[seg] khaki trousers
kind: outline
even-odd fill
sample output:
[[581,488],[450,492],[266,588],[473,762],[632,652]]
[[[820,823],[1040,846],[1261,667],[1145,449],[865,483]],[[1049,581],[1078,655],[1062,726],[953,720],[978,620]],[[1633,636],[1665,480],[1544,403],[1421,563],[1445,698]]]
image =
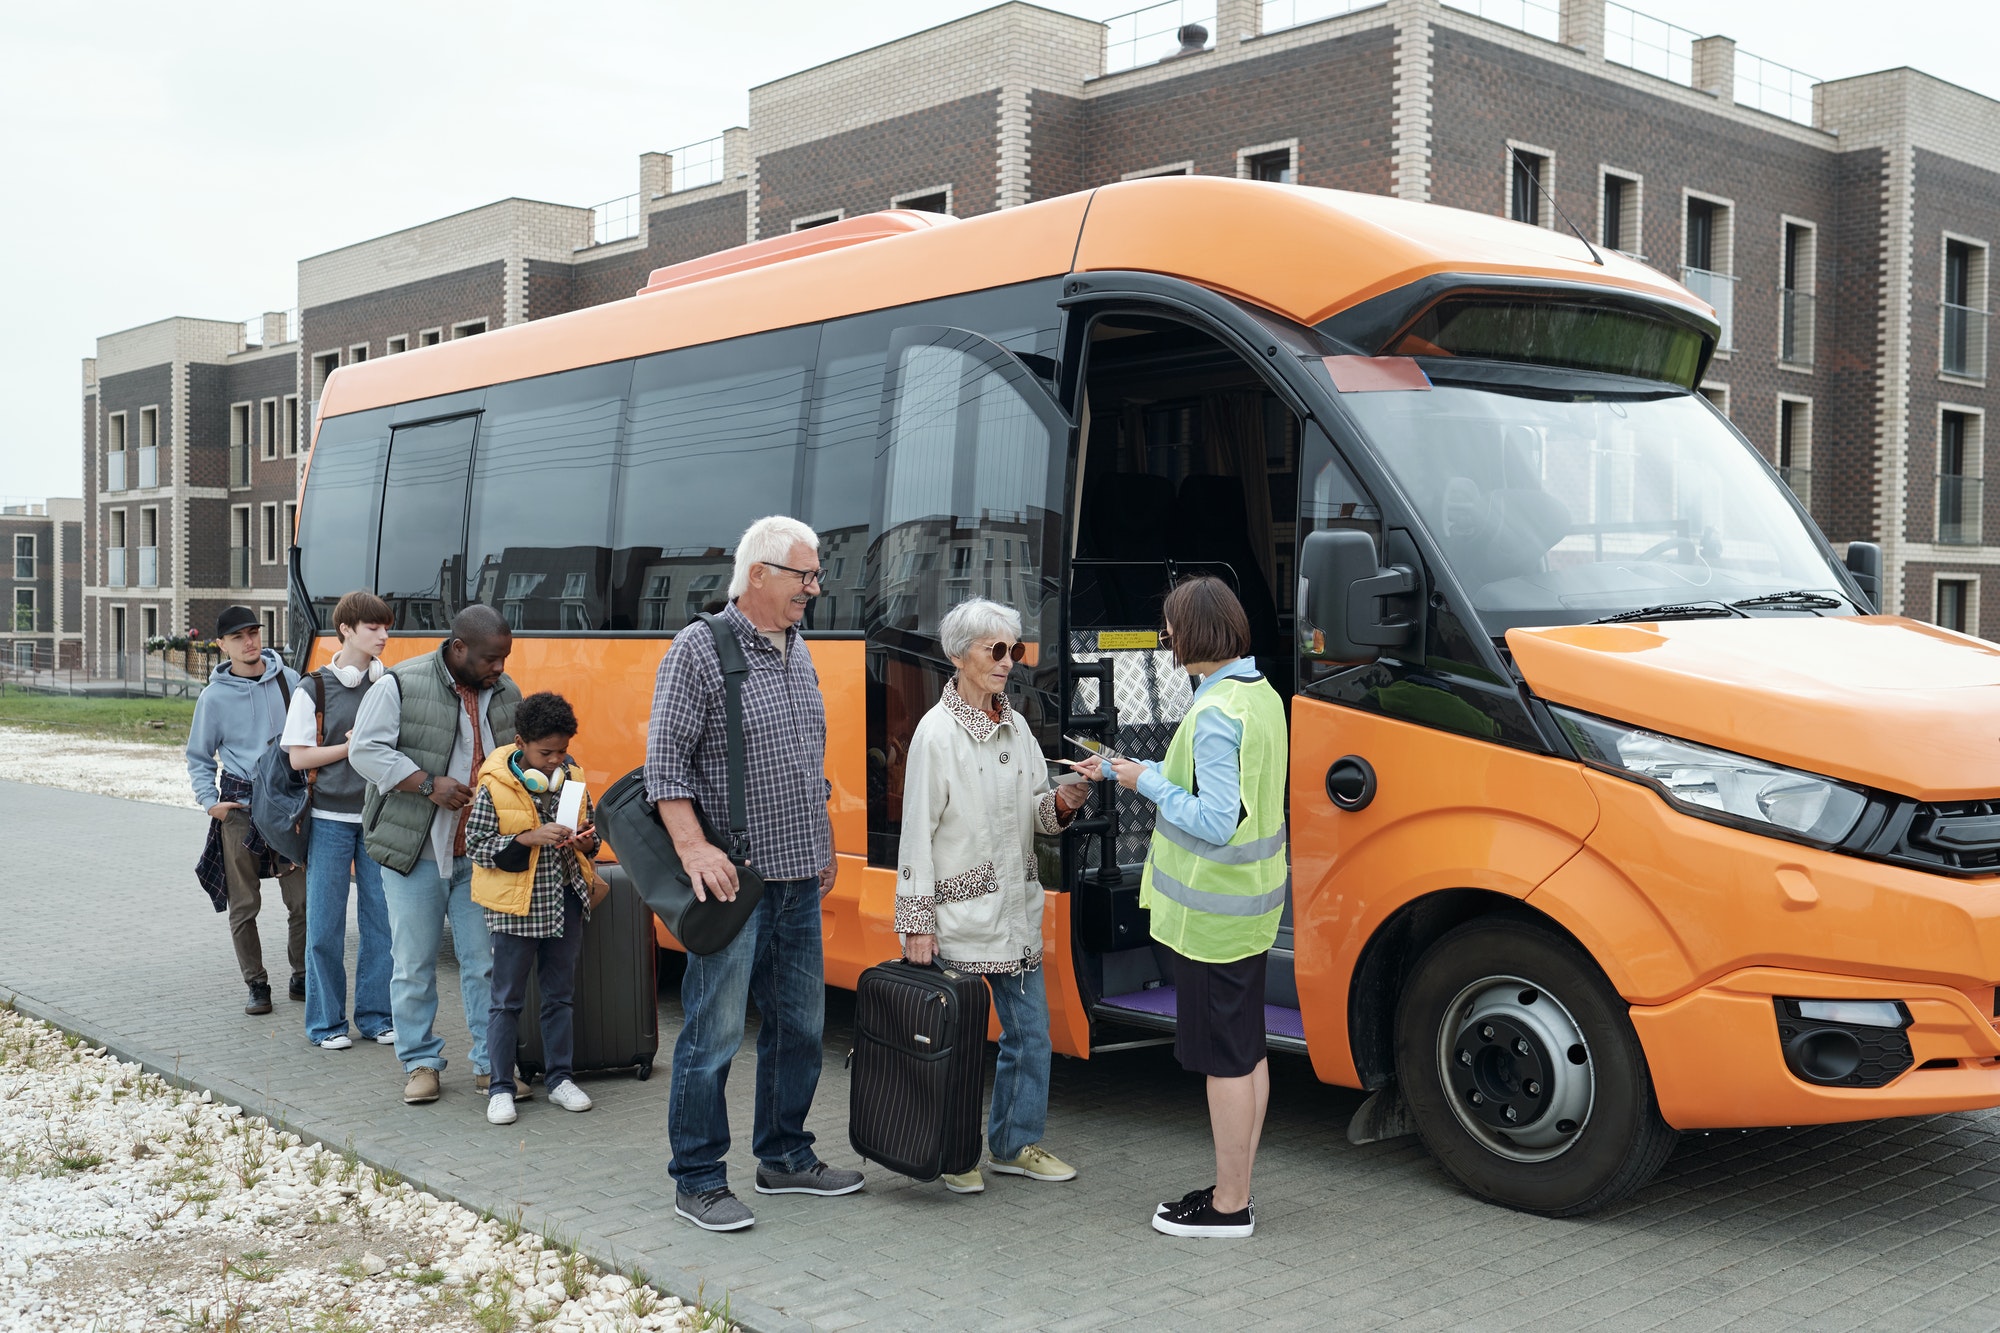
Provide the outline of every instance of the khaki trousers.
[[[256,920],[263,901],[256,857],[242,846],[252,827],[248,813],[239,807],[228,812],[222,828],[227,888],[229,929],[243,979],[248,984],[268,984]],[[304,868],[294,867],[278,879],[288,916],[288,955],[292,975],[303,975],[305,970],[307,883]]]

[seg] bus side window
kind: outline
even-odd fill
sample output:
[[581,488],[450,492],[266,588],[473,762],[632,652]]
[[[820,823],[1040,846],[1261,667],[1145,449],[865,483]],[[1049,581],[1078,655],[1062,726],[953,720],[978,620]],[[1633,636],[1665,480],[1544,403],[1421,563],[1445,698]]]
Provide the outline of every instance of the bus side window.
[[379,408],[366,412],[325,418],[319,425],[299,521],[300,579],[309,597],[322,633],[333,633],[332,611],[345,592],[375,587],[376,549],[385,464],[388,452],[390,408]]
[[383,501],[379,552],[374,588],[397,611],[396,630],[442,632],[460,607],[459,591],[462,586],[468,471],[479,418],[476,414],[395,429],[391,445]]

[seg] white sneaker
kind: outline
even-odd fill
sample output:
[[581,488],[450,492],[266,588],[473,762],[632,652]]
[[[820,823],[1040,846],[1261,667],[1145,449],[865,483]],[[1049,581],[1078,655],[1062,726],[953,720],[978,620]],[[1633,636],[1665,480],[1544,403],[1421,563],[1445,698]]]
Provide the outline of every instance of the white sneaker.
[[495,1125],[505,1125],[515,1123],[517,1116],[514,1097],[508,1092],[500,1091],[490,1094],[486,1117],[489,1123]]
[[566,1080],[546,1091],[551,1102],[564,1110],[574,1112],[582,1112],[590,1110],[593,1105],[592,1101],[573,1080]]
[[315,1045],[324,1050],[343,1050],[351,1048],[353,1044],[351,1037],[345,1033],[341,1033],[316,1042]]
[[396,1038],[395,1030],[391,1027],[375,1035],[372,1039],[375,1043],[385,1045],[394,1045]]

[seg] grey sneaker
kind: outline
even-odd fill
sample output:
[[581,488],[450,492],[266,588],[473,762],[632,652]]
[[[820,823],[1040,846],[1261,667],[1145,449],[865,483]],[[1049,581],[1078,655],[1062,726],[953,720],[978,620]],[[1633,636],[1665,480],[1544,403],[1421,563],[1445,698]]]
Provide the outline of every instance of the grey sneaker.
[[763,1194],[807,1194],[823,1196],[841,1196],[862,1190],[865,1182],[863,1175],[856,1171],[833,1168],[822,1162],[816,1162],[804,1171],[792,1172],[775,1171],[760,1164],[755,1175],[755,1190]]
[[746,1205],[736,1198],[726,1185],[695,1195],[677,1191],[675,1209],[677,1215],[706,1230],[724,1232],[746,1229],[754,1224],[754,1216]]

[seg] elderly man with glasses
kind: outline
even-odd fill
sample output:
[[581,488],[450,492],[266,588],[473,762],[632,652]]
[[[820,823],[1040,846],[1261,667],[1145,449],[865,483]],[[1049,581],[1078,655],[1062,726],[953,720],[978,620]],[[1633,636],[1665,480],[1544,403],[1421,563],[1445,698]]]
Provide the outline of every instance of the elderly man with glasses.
[[[730,1190],[724,1160],[731,1143],[724,1086],[744,1031],[747,1001],[754,996],[760,1013],[752,1143],[759,1194],[845,1195],[864,1187],[861,1173],[823,1164],[804,1125],[821,1072],[824,996],[820,901],[833,886],[835,872],[824,765],[826,718],[818,678],[799,627],[820,585],[817,535],[799,520],[774,515],[752,523],[739,542],[723,623],[735,634],[750,669],[742,690],[746,797],[752,865],[765,879],[765,894],[735,940],[714,954],[689,956],[682,986],[683,1024],[673,1054],[668,1125],[678,1215],[709,1231],[737,1231],[753,1225],[755,1216]],[[680,632],[659,667],[648,735],[645,785],[699,895],[732,900],[739,887],[734,866],[704,835],[696,807],[717,818],[729,807],[724,688],[713,633],[699,620]]]

